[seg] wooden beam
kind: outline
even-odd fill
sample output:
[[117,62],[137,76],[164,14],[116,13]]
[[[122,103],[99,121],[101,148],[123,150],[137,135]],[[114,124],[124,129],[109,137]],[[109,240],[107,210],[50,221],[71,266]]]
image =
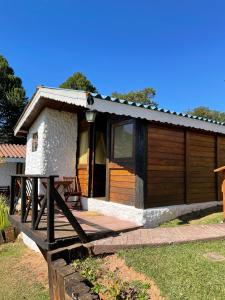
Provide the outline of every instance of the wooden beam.
[[41,202],[41,205],[39,213],[36,220],[35,227],[34,229],[37,230],[38,228],[38,226],[40,222],[42,216],[46,207],[47,201],[47,196],[46,194]]
[[49,243],[53,243],[54,241],[54,199],[52,198],[52,194],[54,187],[54,178],[53,176],[49,176],[49,178],[47,178],[47,242]]
[[77,233],[81,241],[81,242],[85,243],[89,242],[89,238],[88,237],[80,225],[76,218],[71,212],[63,200],[58,192],[54,187],[52,190],[52,195],[58,206],[66,217],[74,229]]
[[185,198],[185,203],[188,204],[189,200],[189,191],[190,169],[190,151],[189,153],[190,145],[190,132],[187,128],[185,131],[185,185],[184,192],[185,190],[185,195],[184,200]]
[[111,148],[111,126],[110,117],[107,121],[106,141],[106,200],[109,201],[110,194],[110,190],[109,183],[110,185],[109,179],[110,181],[109,166],[110,162]]
[[[25,222],[26,208],[26,179],[27,178],[23,177],[21,179],[21,223],[24,223]],[[27,209],[29,209],[28,207]]]
[[147,153],[148,131],[148,125],[146,121],[137,119],[135,123],[135,138],[135,168],[136,186],[135,203],[135,207],[144,209],[145,205],[145,201],[147,193]]
[[[217,167],[220,166],[220,145],[219,136],[217,135],[215,136],[216,142],[216,146],[215,144],[216,149],[215,166],[215,168],[219,168]],[[221,189],[219,177],[219,175],[216,171],[215,174],[216,190],[216,200],[219,201],[220,201]]]
[[14,201],[15,203],[15,186],[16,178],[15,176],[11,176],[11,180],[10,195],[10,208],[9,213],[10,215],[14,214],[15,205]]
[[36,177],[32,178],[32,195],[31,193],[32,201],[32,225],[31,223],[32,230],[35,230],[35,226],[38,214],[38,178],[34,178]]

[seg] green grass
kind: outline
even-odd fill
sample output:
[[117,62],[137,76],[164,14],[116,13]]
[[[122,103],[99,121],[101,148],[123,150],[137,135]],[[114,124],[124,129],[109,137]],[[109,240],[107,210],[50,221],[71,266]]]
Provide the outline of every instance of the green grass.
[[0,231],[2,231],[6,229],[6,228],[10,226],[10,223],[8,219],[8,210],[9,210],[6,204],[6,199],[1,194],[0,197]]
[[160,225],[160,227],[173,227],[181,225],[189,225],[218,224],[222,222],[223,220],[222,206],[218,206],[217,207],[201,210],[184,215]]
[[193,243],[177,245],[172,245],[155,248],[145,248],[125,251],[121,251],[117,254],[124,258],[127,265],[131,267],[136,271],[144,274],[153,279],[160,289],[162,295],[171,300],[183,300],[187,299],[200,300],[212,299],[220,300],[225,299],[225,260],[220,262],[212,261],[204,257],[204,254],[211,252],[215,252],[225,257],[225,241],[212,241],[214,242],[200,243]]
[[35,270],[32,269],[30,265],[25,265],[21,262],[22,256],[25,250],[25,246],[21,243],[17,242],[15,243],[11,243],[5,244],[0,246],[0,300],[23,300],[27,299],[32,300],[45,300],[49,299],[48,292],[46,288],[39,282],[35,280]]

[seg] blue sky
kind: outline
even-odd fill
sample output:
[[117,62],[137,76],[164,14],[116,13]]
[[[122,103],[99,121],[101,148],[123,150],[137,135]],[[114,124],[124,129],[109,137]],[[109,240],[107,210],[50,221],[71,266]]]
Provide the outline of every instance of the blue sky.
[[102,94],[110,95],[112,91],[126,92],[130,90],[135,90],[150,86],[155,88],[157,92],[156,100],[162,107],[180,111],[200,105],[208,106],[214,109],[225,110],[225,1],[191,0],[187,1],[177,0],[115,0],[111,1],[93,0],[41,0],[37,1],[23,0],[6,1],[0,0],[0,53],[6,57],[17,75],[21,77],[28,96],[32,96],[36,86],[41,84],[56,87],[74,72],[81,71],[89,78]]

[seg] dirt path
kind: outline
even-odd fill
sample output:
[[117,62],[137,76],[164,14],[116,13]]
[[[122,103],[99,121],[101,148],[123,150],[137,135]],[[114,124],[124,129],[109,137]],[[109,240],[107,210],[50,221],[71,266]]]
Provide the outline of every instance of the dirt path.
[[113,272],[117,272],[121,279],[121,280],[129,282],[131,281],[138,280],[142,282],[147,283],[151,286],[150,287],[149,293],[152,300],[164,300],[166,299],[161,296],[160,295],[160,291],[156,285],[154,281],[143,275],[135,271],[131,268],[127,267],[123,259],[120,258],[116,255],[109,255],[111,256],[107,256],[104,258],[104,262],[106,266],[109,270]]
[[35,281],[37,281],[47,288],[48,288],[48,271],[47,264],[45,260],[42,255],[29,249],[30,248],[25,248],[24,252],[19,263],[19,265],[24,266],[28,266],[33,270],[35,270],[35,278],[32,279]]

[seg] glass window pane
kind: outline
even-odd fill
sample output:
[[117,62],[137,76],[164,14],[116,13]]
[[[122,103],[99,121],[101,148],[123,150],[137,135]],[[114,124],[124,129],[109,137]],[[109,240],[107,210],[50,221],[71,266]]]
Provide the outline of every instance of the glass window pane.
[[80,133],[79,150],[79,158],[78,163],[81,164],[87,164],[88,160],[87,158],[88,150],[88,131],[84,131]]
[[133,156],[133,124],[122,124],[124,125],[119,125],[114,127],[114,157],[115,159],[124,158],[132,158]]

